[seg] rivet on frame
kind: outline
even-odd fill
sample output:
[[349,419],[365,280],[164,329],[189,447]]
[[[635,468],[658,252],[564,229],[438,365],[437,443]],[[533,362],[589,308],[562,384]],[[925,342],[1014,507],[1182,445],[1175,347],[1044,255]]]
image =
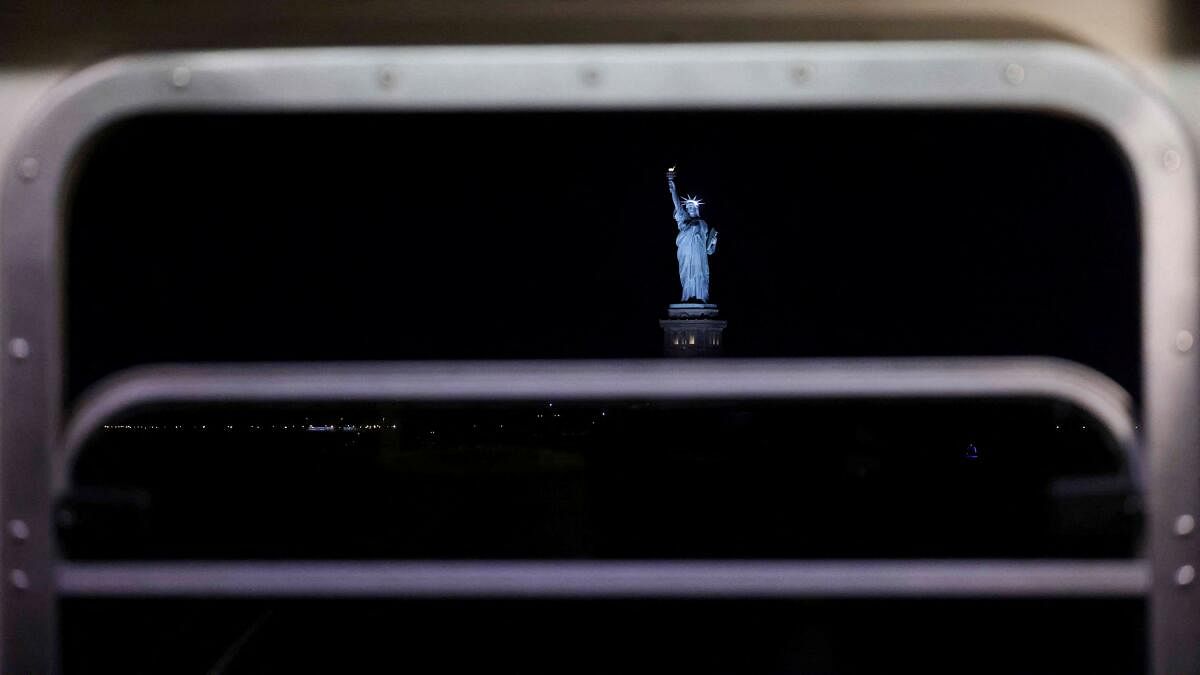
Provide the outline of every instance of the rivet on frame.
[[17,541],[26,541],[30,535],[30,531],[28,525],[25,521],[19,519],[15,519],[8,522],[8,531],[11,537]]
[[1195,530],[1195,518],[1189,514],[1183,514],[1178,517],[1175,522],[1174,529],[1176,535],[1181,537],[1189,535]]
[[19,590],[27,590],[30,586],[30,580],[27,573],[23,570],[19,569],[13,569],[9,575],[9,581],[12,586]]
[[188,87],[192,78],[192,73],[188,67],[180,66],[173,69],[170,75],[171,85],[177,89],[184,89]]
[[807,83],[812,76],[812,69],[810,66],[803,64],[793,66],[790,70],[790,77],[793,83],[798,85]]
[[1194,345],[1195,339],[1193,334],[1190,331],[1182,330],[1177,333],[1175,340],[1175,345],[1177,350],[1182,353],[1185,353],[1191,350]]
[[10,340],[8,344],[8,352],[10,356],[18,360],[23,360],[29,357],[31,353],[31,348],[29,343],[26,339],[19,337],[15,337]]
[[21,179],[27,182],[34,180],[38,176],[40,169],[40,164],[37,158],[33,157],[25,157],[18,163],[18,173]]
[[376,78],[378,86],[382,89],[387,90],[394,88],[398,80],[398,76],[394,68],[387,66],[381,66],[376,73]]
[[1195,579],[1195,568],[1191,565],[1183,565],[1176,570],[1175,577],[1176,584],[1182,587],[1191,585]]
[[1170,172],[1175,172],[1182,166],[1182,157],[1178,150],[1170,148],[1163,152],[1162,157],[1162,164],[1165,169]]
[[1016,63],[1010,63],[1004,68],[1003,75],[1005,80],[1010,84],[1014,85],[1021,84],[1025,78],[1025,69],[1020,65]]
[[592,67],[581,69],[580,74],[580,78],[583,84],[587,86],[596,86],[600,83],[601,77],[600,71]]

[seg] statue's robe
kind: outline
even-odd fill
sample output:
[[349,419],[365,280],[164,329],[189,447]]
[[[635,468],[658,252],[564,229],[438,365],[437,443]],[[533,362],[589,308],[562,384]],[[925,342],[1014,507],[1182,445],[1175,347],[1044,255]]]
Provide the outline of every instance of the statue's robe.
[[682,293],[681,301],[696,300],[703,303],[708,301],[710,275],[708,257],[716,248],[716,231],[710,228],[703,219],[689,217],[684,209],[676,209],[674,214],[679,230],[676,240],[677,256]]

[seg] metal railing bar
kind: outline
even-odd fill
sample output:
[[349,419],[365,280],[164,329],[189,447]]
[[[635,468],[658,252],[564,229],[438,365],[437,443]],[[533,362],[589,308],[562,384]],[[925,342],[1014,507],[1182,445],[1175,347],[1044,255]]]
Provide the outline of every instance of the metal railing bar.
[[690,400],[786,398],[919,398],[1036,397],[1068,402],[1092,414],[1106,427],[1120,447],[1135,487],[1141,489],[1142,461],[1138,452],[1129,394],[1107,377],[1083,366],[1054,358],[1012,358],[770,359],[434,362],[206,365],[153,366],[124,371],[96,385],[81,401],[65,430],[55,464],[55,491],[61,496],[70,470],[84,443],[114,417],[136,408],[155,404],[389,401],[635,400]]
[[487,562],[431,561],[325,561],[83,562],[59,563],[55,574],[58,594],[68,597],[413,597],[597,598],[602,597],[738,598],[973,597],[1143,597],[1150,589],[1150,567],[1144,559],[1126,560],[1055,560],[1033,561],[987,560],[888,561],[509,561]]

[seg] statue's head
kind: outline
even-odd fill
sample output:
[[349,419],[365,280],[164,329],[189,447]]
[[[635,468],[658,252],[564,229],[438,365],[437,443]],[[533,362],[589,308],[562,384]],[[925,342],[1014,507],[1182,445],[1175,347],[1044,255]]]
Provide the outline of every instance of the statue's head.
[[684,200],[683,205],[685,210],[689,217],[694,218],[699,217],[700,207],[703,203],[698,197],[690,196]]

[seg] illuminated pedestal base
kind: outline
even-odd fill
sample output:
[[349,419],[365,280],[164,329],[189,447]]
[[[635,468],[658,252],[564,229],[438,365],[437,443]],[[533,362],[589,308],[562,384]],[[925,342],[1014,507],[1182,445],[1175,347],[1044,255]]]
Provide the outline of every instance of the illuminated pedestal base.
[[723,339],[722,334],[727,324],[727,321],[717,319],[718,307],[714,304],[688,303],[676,303],[668,306],[668,318],[659,322],[664,331],[664,355],[685,357],[692,356],[718,356],[721,352]]

